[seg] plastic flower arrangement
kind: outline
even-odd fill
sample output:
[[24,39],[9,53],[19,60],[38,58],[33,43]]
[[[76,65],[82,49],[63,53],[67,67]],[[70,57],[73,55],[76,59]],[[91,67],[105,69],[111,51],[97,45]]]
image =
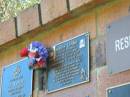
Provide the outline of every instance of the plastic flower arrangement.
[[46,63],[48,56],[48,51],[44,45],[40,42],[36,41],[32,41],[34,42],[30,43],[28,47],[23,48],[20,52],[20,56],[23,57],[28,57],[29,59],[29,68],[45,68],[48,66],[46,65],[47,61]]

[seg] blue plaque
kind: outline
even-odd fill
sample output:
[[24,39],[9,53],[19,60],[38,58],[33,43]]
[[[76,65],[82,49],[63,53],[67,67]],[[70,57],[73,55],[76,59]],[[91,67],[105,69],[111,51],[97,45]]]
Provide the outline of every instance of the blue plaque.
[[26,58],[18,62],[12,64],[3,68],[2,76],[2,80],[1,97],[32,97],[32,79],[33,71],[28,68],[29,60],[30,59]]
[[82,83],[90,81],[89,80],[89,37],[88,33],[84,33],[80,35],[73,38],[60,43],[55,45],[54,48],[55,54],[55,58],[56,62],[54,63],[56,67],[50,68],[48,71],[48,75],[47,92],[49,93],[60,90],[66,88],[74,86]]
[[107,91],[107,95],[109,95],[106,97],[130,97],[130,83],[129,83],[122,85],[113,87],[108,89]]

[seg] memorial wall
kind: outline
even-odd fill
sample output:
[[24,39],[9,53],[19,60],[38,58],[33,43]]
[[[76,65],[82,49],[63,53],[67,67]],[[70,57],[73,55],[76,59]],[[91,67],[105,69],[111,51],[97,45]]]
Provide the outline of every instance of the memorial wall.
[[[0,59],[1,81],[2,79],[1,88],[1,93],[2,97],[29,97],[29,95],[33,97],[129,97],[130,93],[130,64],[129,57],[130,53],[129,50],[130,26],[129,28],[130,20],[130,0],[113,0],[104,2],[100,4],[101,0],[94,0],[93,6],[97,1],[99,5],[95,5],[95,7],[89,8],[84,4],[88,1],[82,0],[83,2],[79,4],[80,0],[76,2],[72,4],[75,0],[66,0],[71,2],[69,12],[67,15],[61,16],[69,9],[63,8],[64,10],[60,16],[59,20],[55,18],[51,23],[51,19],[49,19],[48,24],[44,25],[48,19],[44,21],[45,18],[35,24],[44,23],[43,25],[35,29],[29,30],[29,33],[21,32],[24,31],[24,27],[28,31],[27,21],[25,26],[19,26],[24,24],[26,22],[18,23],[19,28],[20,33],[24,33],[23,35],[18,37],[16,42],[12,41],[4,45],[6,47],[0,46]],[[30,70],[27,66],[29,59],[22,59],[19,55],[20,49],[28,45],[31,41],[39,41],[45,44],[47,48],[51,48],[53,52],[53,61],[48,61],[49,66],[44,73],[42,69]],[[26,11],[20,16],[18,18],[18,22],[23,19],[25,19],[24,13],[29,17],[29,12],[33,11],[31,8],[31,11]],[[55,11],[56,4],[47,11],[51,10],[48,15]],[[30,19],[29,25],[33,24]],[[48,8],[54,4],[49,4]],[[53,17],[57,16],[56,12]],[[63,11],[61,9],[57,12]],[[34,20],[40,20],[39,18]],[[65,7],[64,5],[60,8]],[[43,8],[41,7],[35,7],[38,8]],[[83,6],[78,6],[80,4]],[[77,5],[78,7],[75,9]],[[51,16],[48,17],[52,18]],[[37,10],[34,11],[37,12]],[[43,18],[43,16],[40,17]]]

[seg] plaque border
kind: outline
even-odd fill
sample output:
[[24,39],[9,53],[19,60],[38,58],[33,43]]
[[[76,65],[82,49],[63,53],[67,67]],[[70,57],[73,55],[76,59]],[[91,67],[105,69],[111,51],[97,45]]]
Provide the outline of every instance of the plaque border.
[[[0,85],[1,85],[0,90],[0,96],[2,97],[2,87],[3,79],[3,75],[4,69],[5,69],[13,65],[14,65],[19,62],[23,61],[27,59],[27,58],[28,57],[24,58],[18,61],[12,63],[8,65],[3,66],[1,76],[2,74],[1,78],[0,82],[1,80]],[[32,97],[33,93],[33,70],[32,72],[32,76],[30,84],[31,82],[31,92],[30,97]]]
[[108,97],[108,90],[120,87],[126,85],[130,84],[130,82],[125,83],[121,84],[120,84],[106,88],[106,97]]
[[[61,42],[54,45],[53,47],[54,51],[54,56],[55,54],[55,48],[56,46],[68,41],[69,41],[76,38],[81,36],[84,35],[87,37],[88,37],[88,79],[86,75],[86,80],[78,83],[74,84],[64,87],[60,88],[50,91],[48,91],[48,88],[46,89],[45,94],[53,93],[67,88],[71,88],[71,87],[79,85],[90,81],[90,64],[89,60],[90,62],[89,57],[89,52],[90,54],[89,50],[90,52],[89,48],[90,50],[90,45],[89,40],[90,42],[89,38],[90,40],[89,33],[90,32],[87,32],[83,33],[79,35],[73,37]],[[55,59],[55,56],[54,57]]]

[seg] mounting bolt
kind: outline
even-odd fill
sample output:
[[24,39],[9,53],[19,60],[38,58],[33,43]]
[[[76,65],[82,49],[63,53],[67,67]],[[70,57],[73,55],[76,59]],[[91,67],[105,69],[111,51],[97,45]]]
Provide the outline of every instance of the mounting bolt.
[[108,93],[112,93],[112,92],[111,88],[109,91],[108,89]]

